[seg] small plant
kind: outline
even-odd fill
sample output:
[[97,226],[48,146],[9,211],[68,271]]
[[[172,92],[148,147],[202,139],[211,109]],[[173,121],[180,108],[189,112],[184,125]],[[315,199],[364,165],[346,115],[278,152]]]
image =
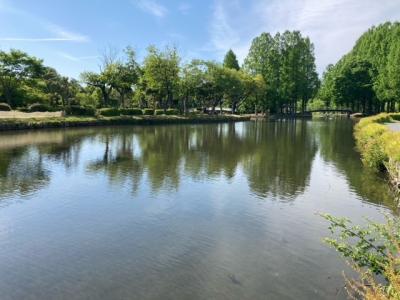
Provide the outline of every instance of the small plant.
[[111,117],[114,116],[120,116],[120,110],[116,108],[103,108],[98,111],[101,116]]
[[166,112],[162,109],[156,109],[155,111],[155,115],[164,115],[165,113]]
[[[321,216],[330,222],[329,228],[334,238],[326,238],[325,242],[342,254],[350,264],[361,276],[361,280],[347,279],[346,277],[348,294],[355,299],[375,299],[400,299],[400,220],[395,217],[391,218],[387,216],[387,222],[384,224],[380,224],[367,220],[367,225],[363,226],[353,225],[351,221],[345,218],[337,218],[327,214],[321,214]],[[383,276],[385,280],[384,283],[379,283],[378,276]]]
[[28,113],[29,112],[29,108],[27,107],[17,107],[16,110],[22,112]]
[[125,109],[120,109],[121,116],[122,115],[143,115],[143,113],[141,109],[139,108],[123,108]]
[[0,111],[10,111],[12,110],[10,105],[6,103],[0,103]]
[[356,140],[357,147],[361,154],[362,159],[365,165],[377,170],[387,170],[394,183],[399,185],[400,181],[400,133],[392,131],[386,126],[381,123],[391,122],[397,118],[400,118],[400,114],[387,114],[385,113],[363,119],[355,126],[355,131],[354,135]]
[[167,109],[166,111],[166,115],[179,115],[179,110],[175,109]]
[[86,116],[95,116],[96,112],[96,111],[93,107],[85,106],[73,105],[71,106],[66,108],[66,111],[67,115]]
[[48,105],[40,103],[35,103],[31,105],[28,108],[30,112],[47,112],[51,111],[51,109]]
[[143,110],[143,114],[146,115],[154,115],[154,111],[155,113],[154,109],[146,108]]

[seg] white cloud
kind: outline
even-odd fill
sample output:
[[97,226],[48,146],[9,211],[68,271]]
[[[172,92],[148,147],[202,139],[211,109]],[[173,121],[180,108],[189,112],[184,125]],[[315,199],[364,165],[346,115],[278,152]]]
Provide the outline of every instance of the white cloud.
[[60,27],[54,27],[52,26],[49,31],[50,31],[54,33],[54,37],[0,37],[0,41],[19,42],[58,42],[62,41],[77,42],[86,42],[89,40],[87,36],[82,35],[70,32],[65,30]]
[[205,50],[209,50],[211,51],[215,50],[218,52],[226,52],[228,49],[233,47],[238,48],[241,42],[240,33],[237,29],[239,28],[234,28],[231,22],[232,14],[231,16],[230,9],[233,7],[232,2],[218,1],[216,1],[213,11],[212,21],[210,26],[211,36],[211,45],[206,46]]
[[87,36],[69,31],[62,27],[58,25],[51,23],[44,19],[32,14],[31,13],[14,7],[4,0],[0,0],[0,12],[7,13],[13,15],[16,17],[27,19],[33,23],[38,24],[44,32],[43,35],[51,34],[53,36],[35,37],[0,37],[0,41],[21,42],[57,42],[61,41],[78,42],[87,42],[90,40]]
[[58,55],[66,59],[71,61],[78,62],[85,60],[91,60],[100,58],[100,56],[99,55],[87,56],[74,56],[65,52],[58,52]]
[[191,8],[191,5],[190,4],[186,2],[183,2],[179,4],[178,9],[181,13],[185,15],[188,14]]
[[71,32],[57,25],[53,24],[50,24],[46,26],[48,30],[54,34],[60,39],[64,39],[65,41],[82,42],[86,42],[90,40],[87,36],[76,33]]
[[244,1],[214,0],[213,16],[209,27],[212,48],[220,54],[232,48],[242,61],[246,55],[252,39],[264,31],[274,34],[278,31],[291,30],[299,30],[305,35],[309,36],[315,46],[317,67],[320,72],[330,63],[334,63],[352,48],[358,37],[370,27],[386,21],[400,20],[400,0],[394,0],[305,0],[258,0]]
[[138,7],[144,11],[153,15],[160,18],[164,17],[168,12],[167,8],[153,0],[135,0],[131,3],[133,3],[138,6]]

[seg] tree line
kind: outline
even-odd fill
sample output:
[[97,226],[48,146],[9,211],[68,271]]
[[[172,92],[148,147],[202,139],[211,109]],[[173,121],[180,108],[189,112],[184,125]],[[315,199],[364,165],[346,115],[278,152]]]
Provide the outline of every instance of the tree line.
[[129,47],[120,52],[110,49],[101,56],[100,66],[98,72],[83,72],[78,79],[69,78],[61,75],[53,68],[44,65],[43,61],[18,50],[0,51],[0,103],[0,108],[7,106],[13,109],[27,110],[31,106],[38,103],[50,109],[58,110],[73,106],[97,108],[113,107],[118,108],[128,108],[135,107],[167,110],[171,108],[183,113],[195,110],[213,112],[229,109],[233,113],[244,113],[263,112],[287,114],[293,114],[312,109],[325,108],[348,109],[369,114],[385,111],[394,111],[400,109],[400,27],[400,23],[388,23],[373,27],[360,37],[354,48],[334,65],[329,65],[320,80],[316,71],[314,50],[314,46],[308,37],[304,37],[299,31],[288,31],[274,35],[263,33],[254,39],[242,65],[240,65],[234,52],[230,49],[222,62],[194,59],[188,62],[183,62],[176,48],[168,46],[162,49],[152,46],[148,47],[146,56],[139,62],[133,49]]
[[222,62],[194,59],[189,62],[183,62],[175,46],[162,49],[153,46],[148,47],[147,54],[142,62],[138,62],[135,52],[130,46],[120,52],[110,49],[102,55],[99,70],[95,72],[83,72],[78,80],[62,76],[53,68],[44,65],[43,61],[19,50],[0,51],[0,101],[14,109],[26,110],[30,106],[38,103],[53,109],[63,109],[72,105],[97,108],[110,107],[134,107],[160,109],[176,108],[183,113],[193,109],[215,111],[229,108],[233,113],[244,112],[295,112],[298,108],[305,109],[307,101],[315,95],[319,83],[314,60],[313,46],[309,39],[304,37],[297,31],[292,32],[288,31],[273,38],[267,33],[255,38],[244,64],[240,65],[234,52],[230,49]]
[[327,107],[348,108],[355,112],[362,112],[367,114],[371,114],[385,111],[390,112],[398,111],[400,104],[400,25],[398,22],[392,23],[388,22],[370,29],[359,38],[354,47],[350,52],[341,58],[337,64],[328,66],[326,71],[323,75],[322,85],[314,101],[314,105]]

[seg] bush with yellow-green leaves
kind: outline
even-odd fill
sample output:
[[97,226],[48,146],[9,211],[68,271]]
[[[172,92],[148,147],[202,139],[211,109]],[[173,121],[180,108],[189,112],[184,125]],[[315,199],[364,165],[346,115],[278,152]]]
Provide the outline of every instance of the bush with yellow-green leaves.
[[383,224],[376,223],[368,220],[366,225],[362,226],[354,225],[350,220],[343,218],[337,218],[327,214],[320,214],[330,223],[329,228],[333,236],[324,240],[344,257],[360,276],[358,279],[348,279],[346,276],[346,288],[349,294],[352,299],[382,300],[400,300],[400,219],[397,217],[387,217],[387,222]]
[[391,113],[393,114],[383,113],[378,115],[362,119],[355,127],[355,136],[358,150],[360,151],[364,164],[377,170],[383,171],[387,171],[394,185],[400,188],[400,132],[395,132],[391,130],[384,124],[400,120],[400,113]]

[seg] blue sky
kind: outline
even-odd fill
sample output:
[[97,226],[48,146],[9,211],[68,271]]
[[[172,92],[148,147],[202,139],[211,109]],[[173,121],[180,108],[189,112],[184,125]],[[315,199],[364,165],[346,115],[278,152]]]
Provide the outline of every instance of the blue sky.
[[61,74],[78,78],[81,71],[88,70],[98,70],[99,56],[109,46],[121,50],[128,45],[134,46],[140,61],[146,53],[145,49],[150,44],[162,47],[170,43],[177,46],[184,61],[196,58],[221,60],[228,49],[232,48],[237,54],[241,62],[246,55],[252,39],[264,31],[274,33],[285,30],[301,30],[304,34],[309,36],[315,45],[318,72],[322,72],[328,63],[334,63],[344,54],[352,48],[357,37],[371,26],[387,21],[400,20],[400,0],[205,0],[201,1],[175,0],[121,0],[107,1],[85,0],[0,0],[0,49],[17,48],[44,59],[45,64],[55,67]]

